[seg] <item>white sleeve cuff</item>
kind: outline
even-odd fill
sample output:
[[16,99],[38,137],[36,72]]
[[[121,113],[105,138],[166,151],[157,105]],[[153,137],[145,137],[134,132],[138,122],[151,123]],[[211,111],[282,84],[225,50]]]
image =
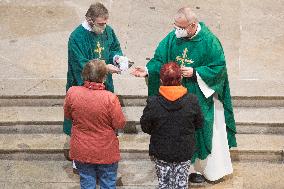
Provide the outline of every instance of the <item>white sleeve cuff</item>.
[[119,58],[119,55],[115,55],[113,58],[113,64],[116,65],[117,65],[117,61],[116,63],[115,60],[118,56]]
[[208,86],[202,79],[196,71],[197,80],[199,87],[206,98],[207,98],[213,95],[215,91],[209,87]]
[[145,65],[145,70],[147,74],[148,75],[149,75],[147,67]]

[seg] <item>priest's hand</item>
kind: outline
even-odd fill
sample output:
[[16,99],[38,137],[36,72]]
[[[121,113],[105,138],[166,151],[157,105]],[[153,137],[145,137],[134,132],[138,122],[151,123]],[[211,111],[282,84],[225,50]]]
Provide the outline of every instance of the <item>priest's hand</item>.
[[183,78],[184,77],[188,77],[188,78],[193,76],[193,71],[194,73],[193,68],[189,67],[181,66],[181,70]]
[[120,73],[121,71],[119,68],[111,64],[108,64],[106,65],[109,73]]
[[135,67],[131,72],[131,74],[137,77],[146,77],[147,75],[147,73],[144,67],[143,67],[137,66],[139,67]]

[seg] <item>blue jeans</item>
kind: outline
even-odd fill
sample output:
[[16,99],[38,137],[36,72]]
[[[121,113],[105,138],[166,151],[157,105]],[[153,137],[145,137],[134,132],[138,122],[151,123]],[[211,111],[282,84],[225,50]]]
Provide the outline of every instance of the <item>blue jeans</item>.
[[80,177],[80,181],[81,189],[96,189],[96,178],[98,178],[100,189],[116,189],[116,179],[117,175],[118,163],[117,162],[112,164],[93,164],[83,163],[76,161],[75,161]]

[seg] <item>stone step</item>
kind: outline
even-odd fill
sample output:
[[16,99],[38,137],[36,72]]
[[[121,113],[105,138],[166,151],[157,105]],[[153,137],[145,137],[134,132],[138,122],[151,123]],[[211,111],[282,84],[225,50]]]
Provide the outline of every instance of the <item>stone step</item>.
[[[73,173],[71,162],[65,161],[57,161],[50,159],[52,160],[42,161],[36,160],[32,161],[6,160],[0,160],[0,169],[1,167],[0,173],[5,173],[0,175],[0,188],[10,189],[19,188],[23,188],[36,189],[40,188],[47,189],[53,188],[60,189],[75,189],[80,188],[79,180],[79,176]],[[157,185],[157,180],[155,176],[154,168],[150,161],[148,160],[137,161],[133,160],[121,160],[119,163],[117,187],[119,189],[135,189],[154,188],[155,185]],[[144,171],[140,172],[135,172],[140,169]]]
[[[52,188],[61,189],[79,189],[80,187],[78,175],[73,174],[71,166],[71,162],[65,161],[55,161],[51,159],[50,160],[42,161],[37,160],[33,161],[11,160],[0,160],[0,188],[11,189],[20,188],[39,189],[37,188],[48,189]],[[221,182],[215,183],[205,183],[197,185],[190,183],[190,188],[200,188],[204,189],[209,188],[221,189],[226,188],[234,189],[251,188],[283,188],[284,167],[284,163],[256,162],[233,162],[234,171],[233,174],[224,178]],[[117,189],[154,189],[158,184],[153,163],[148,159],[136,161],[134,160],[121,160],[119,163],[117,185]]]
[[[63,106],[65,95],[44,95],[40,96],[34,95],[35,96],[30,95],[26,96],[25,95],[19,96],[14,95],[16,96],[0,96],[0,107],[11,107],[15,106],[19,107],[26,106],[51,107],[58,106]],[[147,97],[146,95],[142,96],[134,95],[120,95],[118,94],[119,99],[122,106],[145,106]],[[270,103],[270,100],[268,103],[272,104],[272,100]]]
[[[63,134],[0,134],[0,159],[12,160],[10,159],[19,160],[19,159],[26,160],[42,160],[46,159],[61,160],[65,159],[63,154],[66,153],[69,148],[69,137]],[[272,161],[279,162],[284,161],[284,135],[270,135],[238,134],[237,136],[238,148],[231,148],[231,156],[234,161]],[[132,135],[130,134],[123,134],[119,136],[121,153],[123,158],[128,159],[148,159],[148,153],[149,135],[143,134]]]
[[[0,79],[0,106],[62,106],[65,93],[65,89],[66,79]],[[284,107],[284,91],[282,82],[271,80],[243,80],[231,79],[231,93],[234,107],[240,106],[267,107],[272,106],[277,107],[281,106]],[[128,76],[114,76],[115,93],[120,97],[123,106],[144,106],[147,96],[147,87],[145,83],[145,79]],[[264,90],[262,89],[270,85],[270,90]]]
[[[0,133],[62,133],[63,111],[63,107],[0,107]],[[280,108],[272,107],[268,108],[236,107],[234,110],[235,114],[235,118],[237,126],[237,131],[240,133],[244,133],[277,134],[284,134],[284,108]],[[130,133],[136,133],[141,131],[139,123],[140,118],[142,114],[144,107],[140,106],[136,107],[123,107],[123,110],[127,118],[127,124],[123,132]]]
[[[33,95],[35,96],[30,95],[24,96],[26,95],[18,96],[20,95],[14,96],[0,96],[0,107],[19,106],[62,106],[64,101],[64,95],[41,95],[43,96]],[[284,97],[276,97],[278,96],[270,97],[266,97],[250,96],[252,97],[244,96],[232,96],[232,103],[234,107],[284,107]],[[122,106],[145,106],[147,97],[146,95],[121,95],[117,94],[120,100]]]
[[[63,96],[65,93],[66,78],[37,78],[27,79],[23,78],[21,79],[15,78],[1,79],[0,77],[0,96],[48,96],[50,95],[55,96],[59,95]],[[230,80],[231,96],[242,97],[242,96],[249,97],[284,97],[284,91],[283,84],[281,80],[250,80],[233,78]],[[137,78],[129,75],[129,76],[114,75],[114,80],[115,92],[120,95],[132,95],[143,96],[147,95],[147,86],[144,78]],[[269,90],[263,90],[268,86],[269,86]]]

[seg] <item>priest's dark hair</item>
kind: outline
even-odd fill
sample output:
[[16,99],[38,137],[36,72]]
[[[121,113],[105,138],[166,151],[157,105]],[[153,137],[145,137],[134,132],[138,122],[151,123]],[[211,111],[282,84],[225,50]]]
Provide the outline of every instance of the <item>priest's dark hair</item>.
[[95,4],[91,4],[85,16],[93,19],[96,18],[100,17],[104,18],[108,18],[109,16],[108,9],[101,3],[93,3]]
[[163,65],[160,71],[160,76],[161,84],[164,86],[177,86],[181,85],[181,81],[182,75],[179,65],[175,62],[170,62],[168,63]]
[[107,70],[106,64],[104,60],[95,59],[90,61],[84,66],[82,73],[82,77],[84,81],[95,82],[99,83],[103,83],[105,78],[106,78]]

